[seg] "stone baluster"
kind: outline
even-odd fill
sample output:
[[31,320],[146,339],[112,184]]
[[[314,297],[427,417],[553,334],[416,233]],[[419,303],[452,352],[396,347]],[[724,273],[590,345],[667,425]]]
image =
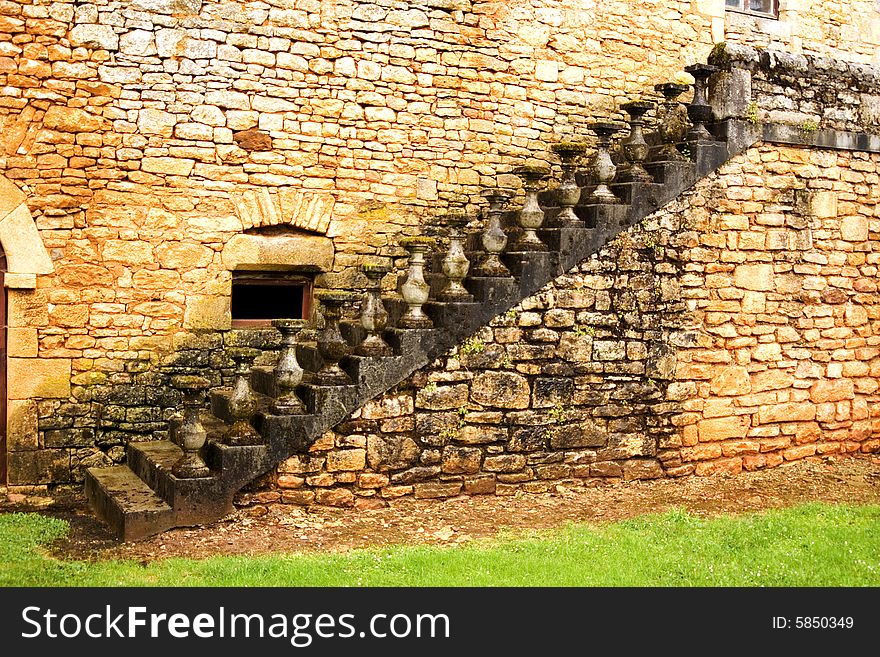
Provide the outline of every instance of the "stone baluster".
[[171,385],[182,392],[184,397],[183,403],[184,409],[183,420],[176,433],[175,442],[182,448],[184,453],[172,468],[172,475],[181,478],[195,478],[211,476],[210,470],[199,453],[206,441],[207,433],[200,420],[200,410],[203,394],[210,384],[208,380],[202,377],[190,375],[176,375],[171,378]]
[[656,85],[654,89],[664,95],[664,102],[658,110],[658,131],[663,145],[655,152],[654,161],[688,161],[686,157],[677,149],[676,144],[684,142],[689,126],[686,108],[676,99],[688,90],[688,86],[670,82]]
[[304,372],[298,361],[296,351],[297,336],[307,325],[307,319],[280,318],[272,320],[272,325],[281,333],[283,348],[281,354],[274,370],[276,387],[278,394],[273,404],[273,412],[280,415],[300,415],[306,413],[305,405],[296,393],[296,388],[302,381]]
[[235,363],[235,380],[232,392],[229,398],[229,412],[233,419],[233,423],[224,436],[224,442],[231,446],[257,445],[263,442],[258,432],[251,426],[250,421],[256,410],[256,400],[250,384],[250,370],[256,357],[261,353],[258,349],[241,347],[228,350],[229,355]]
[[522,231],[512,250],[521,252],[536,251],[546,251],[547,247],[538,236],[536,231],[541,228],[545,217],[544,210],[539,206],[538,195],[542,188],[542,181],[548,177],[550,172],[548,168],[543,166],[525,166],[515,169],[514,173],[523,179],[525,194],[524,204],[517,216],[518,224]]
[[694,99],[687,109],[688,115],[693,125],[687,136],[687,141],[712,141],[713,137],[706,128],[705,124],[713,120],[713,112],[706,99],[706,89],[708,78],[717,71],[717,67],[707,64],[695,64],[685,68],[685,71],[693,76],[695,80],[694,87]]
[[559,156],[561,162],[562,176],[557,192],[560,211],[557,217],[557,224],[561,226],[570,225],[580,225],[580,220],[574,212],[574,208],[580,200],[581,190],[577,184],[575,174],[578,162],[587,150],[587,144],[580,142],[560,142],[551,145],[551,150]]
[[393,355],[393,350],[383,339],[382,334],[387,325],[388,319],[388,314],[381,297],[381,279],[390,272],[391,268],[384,264],[364,263],[360,268],[368,280],[367,287],[360,308],[360,323],[367,333],[366,337],[355,350],[356,355],[379,357]]
[[638,100],[626,103],[620,106],[630,117],[630,135],[621,142],[621,149],[627,161],[627,165],[624,170],[620,172],[620,180],[624,182],[630,182],[649,183],[654,181],[643,165],[648,155],[648,147],[643,134],[644,115],[656,106],[652,101]]
[[347,385],[352,383],[350,377],[339,367],[339,362],[348,352],[349,346],[340,332],[339,323],[343,306],[355,302],[356,296],[349,292],[338,290],[320,290],[314,294],[321,303],[325,326],[323,330],[318,333],[317,344],[318,351],[324,363],[315,376],[315,381],[320,385]]
[[433,323],[429,317],[423,313],[422,305],[429,300],[430,288],[424,277],[425,254],[436,245],[434,238],[418,236],[414,237],[406,237],[401,240],[401,246],[409,252],[408,268],[405,281],[401,286],[401,294],[407,305],[407,309],[398,322],[398,327],[405,328],[424,329],[433,328]]
[[618,124],[607,122],[595,122],[590,125],[590,129],[597,134],[598,138],[597,152],[592,164],[594,177],[598,183],[589,198],[589,202],[596,204],[615,204],[620,202],[613,193],[608,186],[614,179],[618,168],[613,162],[610,155],[611,137],[621,128]]
[[509,191],[497,188],[485,189],[482,194],[489,202],[487,226],[482,236],[482,244],[486,255],[475,270],[476,275],[487,277],[509,277],[510,273],[506,266],[501,262],[500,257],[506,247],[508,239],[503,229],[501,220],[505,203],[509,200],[512,195]]
[[470,263],[465,253],[464,243],[465,239],[464,229],[469,220],[467,214],[463,212],[449,212],[441,218],[442,222],[449,227],[449,249],[442,262],[442,269],[447,281],[442,291],[438,296],[439,300],[449,302],[469,302],[473,300],[473,296],[465,289],[463,282],[466,278],[470,267]]

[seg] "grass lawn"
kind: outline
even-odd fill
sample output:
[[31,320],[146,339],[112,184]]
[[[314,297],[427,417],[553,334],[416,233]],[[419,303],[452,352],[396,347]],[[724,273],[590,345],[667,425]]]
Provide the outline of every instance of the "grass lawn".
[[44,546],[69,531],[65,522],[35,514],[0,514],[0,586],[586,586],[880,586],[880,506],[808,505],[747,515],[704,519],[679,511],[640,517],[600,527],[579,525],[537,535],[513,536],[455,547],[396,547],[327,555],[280,555],[256,557],[214,557],[202,560],[166,559],[145,565],[132,561],[63,561],[47,556]]

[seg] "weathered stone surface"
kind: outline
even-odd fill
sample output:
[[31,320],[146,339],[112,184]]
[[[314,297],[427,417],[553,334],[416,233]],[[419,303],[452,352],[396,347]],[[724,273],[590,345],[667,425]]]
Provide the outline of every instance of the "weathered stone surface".
[[663,470],[659,461],[655,459],[632,459],[624,462],[622,468],[623,479],[627,481],[653,479],[658,478],[663,476]]
[[73,107],[66,107],[58,105],[52,105],[46,112],[43,118],[43,126],[47,129],[70,133],[97,132],[103,127],[101,118],[85,110]]
[[442,472],[449,474],[471,474],[479,472],[482,458],[482,451],[477,448],[473,448],[446,446],[443,451],[441,468]]
[[550,431],[550,445],[552,449],[568,449],[586,447],[605,447],[607,440],[607,429],[599,424],[586,420],[581,423],[558,427],[553,427]]
[[71,362],[69,358],[8,358],[7,375],[7,396],[11,400],[68,398],[70,394]]
[[768,264],[751,264],[747,265],[738,265],[734,271],[734,284],[747,290],[762,291],[769,291],[774,289],[774,273],[773,266]]
[[832,379],[819,381],[812,386],[810,390],[810,399],[815,403],[835,402],[854,398],[854,382],[849,379]]
[[108,50],[117,50],[119,43],[119,38],[114,29],[111,25],[81,23],[73,27],[68,35],[71,45],[76,46],[83,46]]
[[248,270],[272,270],[280,267],[315,268],[321,271],[332,271],[335,252],[332,240],[322,236],[302,234],[274,236],[238,234],[232,237],[224,246],[221,254],[224,266],[231,270],[243,269]]
[[328,452],[326,459],[326,467],[328,471],[358,471],[363,470],[366,465],[366,449],[347,449]]
[[751,391],[752,383],[747,369],[743,367],[733,366],[720,369],[717,375],[712,380],[710,386],[712,393],[717,395],[726,396],[731,395],[735,396],[747,394]]
[[715,418],[703,420],[697,424],[699,436],[699,440],[703,442],[724,440],[732,438],[745,438],[751,425],[749,416],[734,416],[730,417]]
[[760,423],[763,424],[774,422],[785,422],[808,421],[813,420],[816,415],[816,406],[809,402],[792,402],[763,407],[759,411],[758,415]]
[[268,133],[259,129],[253,128],[233,133],[233,138],[239,147],[247,151],[268,151],[272,150],[272,138]]
[[530,390],[528,382],[523,376],[510,372],[489,370],[479,375],[474,379],[471,389],[471,399],[475,402],[487,406],[504,408],[523,409],[529,407],[530,397]]

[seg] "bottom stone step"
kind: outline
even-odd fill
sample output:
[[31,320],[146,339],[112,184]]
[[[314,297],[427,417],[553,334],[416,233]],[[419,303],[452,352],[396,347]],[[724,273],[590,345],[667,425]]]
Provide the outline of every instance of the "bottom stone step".
[[175,526],[173,509],[166,503],[143,481],[125,465],[101,468],[90,468],[86,470],[85,492],[90,505],[97,515],[108,524],[119,540],[128,541],[141,539],[167,530]]

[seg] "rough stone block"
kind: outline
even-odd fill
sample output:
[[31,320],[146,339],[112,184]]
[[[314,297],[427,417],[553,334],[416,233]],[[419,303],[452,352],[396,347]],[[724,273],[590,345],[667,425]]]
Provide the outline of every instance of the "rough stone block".
[[488,472],[510,473],[522,470],[526,464],[526,457],[520,454],[510,454],[506,455],[488,456],[484,459],[483,469]]
[[733,438],[745,438],[751,425],[750,416],[732,416],[730,417],[715,418],[700,421],[697,425],[699,438],[700,442],[718,441]]
[[8,456],[8,484],[13,485],[31,485],[67,482],[71,480],[70,459],[70,451],[63,449],[42,449],[33,451],[10,452]]
[[816,416],[816,407],[813,403],[807,402],[789,402],[760,408],[758,415],[761,424],[776,422],[812,421]]
[[555,427],[550,432],[550,444],[552,449],[568,449],[586,447],[605,447],[607,440],[607,428],[597,423],[589,420],[585,420],[577,424]]
[[838,213],[837,193],[832,191],[823,191],[821,192],[814,192],[811,197],[809,206],[811,214],[819,218],[828,218],[837,217]]
[[751,380],[748,371],[745,367],[735,366],[719,368],[718,373],[711,381],[710,385],[710,389],[713,394],[727,396],[731,396],[747,394],[751,393]]
[[810,388],[810,400],[816,403],[834,402],[854,398],[854,384],[852,380],[845,379],[820,380]]
[[474,379],[471,390],[471,399],[477,403],[493,407],[523,409],[528,408],[530,399],[530,389],[527,379],[519,374],[503,371],[493,371],[489,370],[479,375]]
[[337,507],[350,507],[354,505],[354,496],[351,490],[344,488],[332,488],[330,489],[322,489],[315,491],[315,503],[321,505]]
[[15,451],[35,450],[39,448],[38,433],[38,409],[36,401],[28,400],[9,400],[7,403],[6,424],[7,448],[10,452]]
[[773,278],[774,272],[773,265],[767,264],[745,264],[736,266],[734,273],[734,282],[736,286],[749,290],[756,291],[768,291],[773,290]]
[[366,449],[347,449],[328,452],[326,458],[327,458],[326,465],[328,471],[358,471],[364,469],[366,465]]
[[460,494],[462,487],[462,482],[427,482],[414,485],[414,497],[418,499],[426,499],[450,497],[455,496]]
[[14,328],[12,327],[7,329],[7,356],[12,357],[31,358],[38,356],[38,346],[37,329],[31,328]]
[[663,470],[659,461],[655,459],[632,459],[624,462],[622,466],[623,477],[625,481],[652,479],[663,477]]
[[191,295],[187,299],[184,317],[184,328],[195,329],[204,329],[227,330],[231,328],[231,317],[230,298],[213,296],[197,295]]
[[70,397],[71,361],[65,358],[9,358],[8,362],[7,383],[7,395],[10,400],[20,400],[38,398],[66,398]]

